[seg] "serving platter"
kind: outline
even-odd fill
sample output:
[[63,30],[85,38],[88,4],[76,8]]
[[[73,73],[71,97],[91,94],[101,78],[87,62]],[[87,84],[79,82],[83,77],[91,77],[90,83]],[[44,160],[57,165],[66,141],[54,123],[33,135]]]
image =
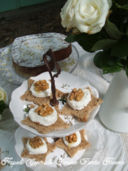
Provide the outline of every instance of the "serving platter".
[[[63,118],[65,122],[69,123],[73,123],[72,124],[69,128],[57,131],[54,131],[47,134],[41,134],[34,129],[21,123],[21,122],[26,116],[25,112],[24,111],[24,107],[30,102],[28,102],[21,100],[21,96],[24,94],[28,87],[27,80],[23,82],[21,86],[14,90],[11,97],[11,101],[9,106],[12,113],[15,121],[22,127],[26,129],[31,132],[40,136],[61,137],[68,135],[74,132],[75,131],[82,129],[87,125],[90,120],[94,119],[99,110],[99,106],[94,109],[90,114],[89,120],[86,122],[82,122],[78,121],[70,116],[70,117]],[[72,74],[62,71],[58,78],[55,79],[56,83],[56,88],[66,93],[71,91],[74,88],[81,88],[90,87],[94,96],[99,97],[99,95],[98,91],[85,80]],[[50,78],[48,71],[35,77],[31,77],[31,79],[38,80],[42,79],[49,80]],[[60,105],[62,105],[61,103]]]
[[[22,152],[24,147],[22,140],[23,137],[34,137],[35,135],[21,128],[18,128],[15,133],[15,142],[16,140],[15,148],[16,152],[21,159],[23,160],[27,167],[29,167],[34,170],[34,169],[39,170],[48,170],[52,169],[53,171],[57,169],[56,167],[62,167],[59,169],[67,169],[70,167],[75,168],[77,164],[78,165],[80,165],[84,162],[82,161],[86,162],[84,164],[85,166],[90,162],[97,159],[97,158],[101,152],[104,148],[105,144],[105,140],[103,136],[104,135],[104,131],[101,129],[96,121],[94,123],[93,121],[89,123],[91,124],[86,125],[85,130],[86,134],[85,134],[91,146],[87,149],[83,150],[81,150],[72,158],[69,157],[64,150],[61,149],[56,147],[54,151],[48,155],[44,164],[42,164],[31,159],[26,158],[22,158],[21,155]],[[51,138],[47,138],[47,141],[52,143],[55,141]],[[95,132],[94,130],[95,128]],[[100,132],[99,130],[100,128]]]

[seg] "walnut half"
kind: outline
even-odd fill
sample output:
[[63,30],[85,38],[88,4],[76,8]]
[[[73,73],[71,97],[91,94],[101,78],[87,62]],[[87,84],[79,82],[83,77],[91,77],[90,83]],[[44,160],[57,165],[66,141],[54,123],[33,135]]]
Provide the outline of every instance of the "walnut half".
[[79,101],[83,98],[84,94],[85,93],[81,90],[83,89],[78,89],[74,88],[70,94],[69,96],[69,100],[74,100]]
[[41,146],[42,144],[43,146],[43,143],[40,137],[36,136],[37,137],[31,138],[29,140],[29,144],[30,144],[32,148],[37,148]]
[[40,91],[44,91],[48,89],[49,87],[49,85],[46,80],[40,80],[34,83],[34,87],[35,91],[39,92]]
[[36,108],[35,111],[38,115],[42,116],[46,116],[51,114],[53,111],[52,107],[51,107],[47,104],[42,104],[42,105]]
[[75,133],[73,134],[65,137],[65,138],[69,143],[76,142],[77,141],[77,137]]

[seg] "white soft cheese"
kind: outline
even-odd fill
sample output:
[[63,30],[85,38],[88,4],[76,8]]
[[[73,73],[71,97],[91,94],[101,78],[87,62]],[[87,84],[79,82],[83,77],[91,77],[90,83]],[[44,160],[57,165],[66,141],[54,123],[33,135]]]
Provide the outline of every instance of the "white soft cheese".
[[49,83],[49,88],[44,91],[38,91],[40,92],[36,91],[35,92],[35,88],[34,85],[36,81],[34,81],[30,89],[31,92],[33,96],[38,97],[47,97],[51,95],[51,82],[47,80],[48,85]]
[[28,115],[31,121],[36,122],[40,124],[45,126],[49,126],[53,124],[57,121],[58,115],[57,116],[57,112],[52,106],[53,112],[49,115],[45,116],[41,116],[36,113],[35,110],[37,107],[30,109],[30,110]]
[[85,106],[89,105],[88,104],[91,100],[91,94],[89,90],[90,89],[85,88],[81,90],[84,92],[84,96],[83,97],[80,101],[72,100],[69,99],[70,93],[67,99],[67,104],[68,102],[69,106],[75,110],[82,110]]
[[43,143],[44,144],[36,148],[33,148],[30,144],[28,139],[26,146],[26,147],[30,154],[42,154],[46,153],[48,149],[47,150],[47,145],[43,138],[41,138],[41,139]]
[[75,133],[77,137],[77,141],[75,142],[69,143],[64,136],[63,140],[66,146],[67,145],[69,147],[74,147],[78,146],[81,142],[81,136],[79,131],[78,131]]

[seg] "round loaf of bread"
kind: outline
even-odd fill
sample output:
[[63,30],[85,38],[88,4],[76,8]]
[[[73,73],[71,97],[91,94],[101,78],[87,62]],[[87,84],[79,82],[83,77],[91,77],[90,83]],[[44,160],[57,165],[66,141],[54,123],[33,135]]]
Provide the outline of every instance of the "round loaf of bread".
[[[43,61],[43,55],[50,49],[52,50],[55,56],[56,61],[58,61],[62,60],[66,58],[71,54],[72,50],[71,44],[65,41],[65,36],[61,34],[57,33],[42,33],[44,34],[31,35],[18,38],[16,38],[12,45],[11,51],[12,55],[13,66],[18,73],[24,76],[33,76],[45,71],[47,71],[47,69]],[[51,61],[49,57],[49,63],[52,70],[54,67],[53,63]]]

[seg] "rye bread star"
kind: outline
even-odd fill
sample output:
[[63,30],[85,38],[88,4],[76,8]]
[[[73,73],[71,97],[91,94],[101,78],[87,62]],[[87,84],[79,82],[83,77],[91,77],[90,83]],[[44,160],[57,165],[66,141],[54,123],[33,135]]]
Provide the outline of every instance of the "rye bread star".
[[[29,101],[35,103],[33,104],[41,105],[45,103],[49,103],[48,104],[50,103],[50,98],[51,100],[52,96],[48,97],[37,97],[33,96],[30,90],[30,88],[32,85],[34,81],[35,80],[29,79],[28,82],[28,88],[25,92],[21,97],[22,101],[23,100]],[[64,93],[57,89],[56,90],[56,96],[57,98],[61,98],[64,94]]]
[[61,114],[64,115],[71,115],[73,116],[80,121],[84,122],[88,121],[89,118],[92,111],[98,106],[102,103],[102,99],[100,98],[95,97],[92,93],[90,88],[88,88],[91,94],[91,101],[87,104],[89,105],[85,106],[82,110],[75,110],[68,105],[68,103],[66,103],[62,109],[60,111]]
[[55,143],[57,147],[62,149],[71,157],[72,157],[80,150],[86,149],[90,147],[90,146],[89,142],[85,139],[85,130],[81,130],[80,132],[81,138],[81,142],[78,146],[74,147],[70,147],[66,145],[65,144],[63,140],[63,138],[58,139]]
[[35,161],[40,161],[44,163],[48,154],[52,152],[53,152],[53,151],[56,147],[55,143],[53,144],[49,143],[45,137],[44,139],[47,145],[48,149],[48,151],[46,153],[42,154],[30,154],[26,147],[27,141],[30,139],[28,137],[24,137],[22,140],[24,145],[24,148],[21,154],[21,157],[32,159],[37,160]]
[[36,130],[40,133],[42,134],[46,134],[50,132],[64,129],[68,128],[70,125],[70,124],[65,123],[59,116],[58,117],[57,121],[53,124],[49,126],[44,126],[38,123],[34,122],[29,119],[29,117],[27,117],[23,120],[21,121],[22,123],[23,124],[35,129]]

